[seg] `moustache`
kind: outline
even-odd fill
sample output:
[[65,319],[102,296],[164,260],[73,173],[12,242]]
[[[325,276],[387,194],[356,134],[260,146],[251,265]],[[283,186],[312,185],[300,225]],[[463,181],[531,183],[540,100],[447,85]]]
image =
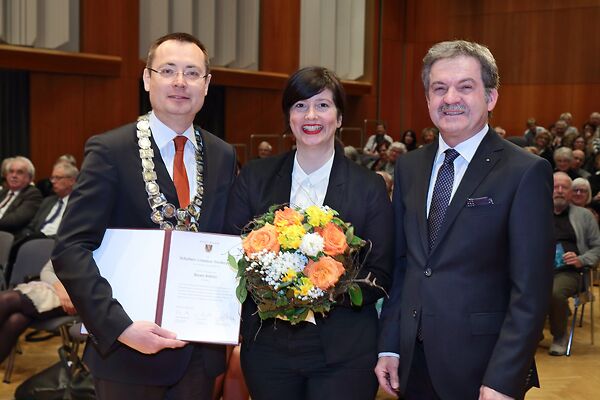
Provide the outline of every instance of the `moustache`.
[[443,104],[439,109],[440,112],[448,112],[446,111],[454,112],[458,111],[462,112],[467,110],[467,107],[463,104]]

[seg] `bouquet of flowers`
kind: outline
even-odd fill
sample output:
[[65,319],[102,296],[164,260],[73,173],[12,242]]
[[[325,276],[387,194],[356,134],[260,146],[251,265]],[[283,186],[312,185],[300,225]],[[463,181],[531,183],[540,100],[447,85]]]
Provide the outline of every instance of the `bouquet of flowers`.
[[249,292],[258,307],[258,313],[261,319],[282,318],[293,324],[309,319],[311,314],[328,312],[339,295],[347,292],[353,305],[362,305],[362,292],[357,283],[368,280],[356,280],[359,271],[358,252],[367,242],[355,235],[353,227],[339,218],[336,211],[326,206],[312,206],[302,209],[285,206],[272,206],[268,212],[256,218],[248,224],[242,237],[243,255],[237,262],[231,254],[228,261],[238,271],[239,283],[237,290],[237,297],[243,304]]

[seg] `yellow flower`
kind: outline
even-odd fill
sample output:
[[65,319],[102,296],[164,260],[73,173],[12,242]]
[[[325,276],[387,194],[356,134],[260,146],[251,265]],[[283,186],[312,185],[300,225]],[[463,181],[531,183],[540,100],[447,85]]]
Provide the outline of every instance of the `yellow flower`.
[[310,206],[304,211],[307,217],[308,223],[314,227],[324,226],[332,220],[333,216],[333,210],[328,210],[326,211],[317,206]]
[[302,225],[289,225],[291,226],[282,227],[280,232],[278,236],[278,240],[282,248],[287,249],[296,249],[300,246],[302,239],[306,232]]
[[298,297],[299,296],[307,296],[309,292],[313,287],[313,285],[309,278],[305,277],[301,277],[297,285],[298,286],[293,289],[294,293],[294,296]]
[[291,281],[296,277],[297,273],[294,269],[290,268],[286,271],[286,272],[284,276],[282,278],[282,282],[287,282]]

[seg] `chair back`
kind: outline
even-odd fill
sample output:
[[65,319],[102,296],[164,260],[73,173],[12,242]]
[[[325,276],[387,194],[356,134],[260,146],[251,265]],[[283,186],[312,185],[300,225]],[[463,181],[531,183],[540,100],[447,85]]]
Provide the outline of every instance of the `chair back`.
[[8,232],[0,231],[0,268],[5,267],[7,265],[11,248],[14,240],[14,235]]
[[14,241],[14,235],[8,232],[0,231],[0,290],[6,289],[5,288],[6,283],[5,278],[5,271],[8,264],[10,252],[12,245]]
[[24,282],[27,277],[39,275],[42,268],[50,258],[55,244],[55,239],[33,239],[24,243],[19,249],[13,267],[9,286],[13,287],[18,284]]

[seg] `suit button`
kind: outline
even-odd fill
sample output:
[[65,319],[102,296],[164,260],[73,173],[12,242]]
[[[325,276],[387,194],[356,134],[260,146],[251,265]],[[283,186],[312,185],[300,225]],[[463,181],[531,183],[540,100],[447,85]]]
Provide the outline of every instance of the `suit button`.
[[432,275],[432,271],[431,268],[427,267],[424,271],[424,275],[427,277],[430,277]]
[[418,314],[417,315],[417,311],[413,309],[412,312],[413,319],[414,318],[416,318]]

